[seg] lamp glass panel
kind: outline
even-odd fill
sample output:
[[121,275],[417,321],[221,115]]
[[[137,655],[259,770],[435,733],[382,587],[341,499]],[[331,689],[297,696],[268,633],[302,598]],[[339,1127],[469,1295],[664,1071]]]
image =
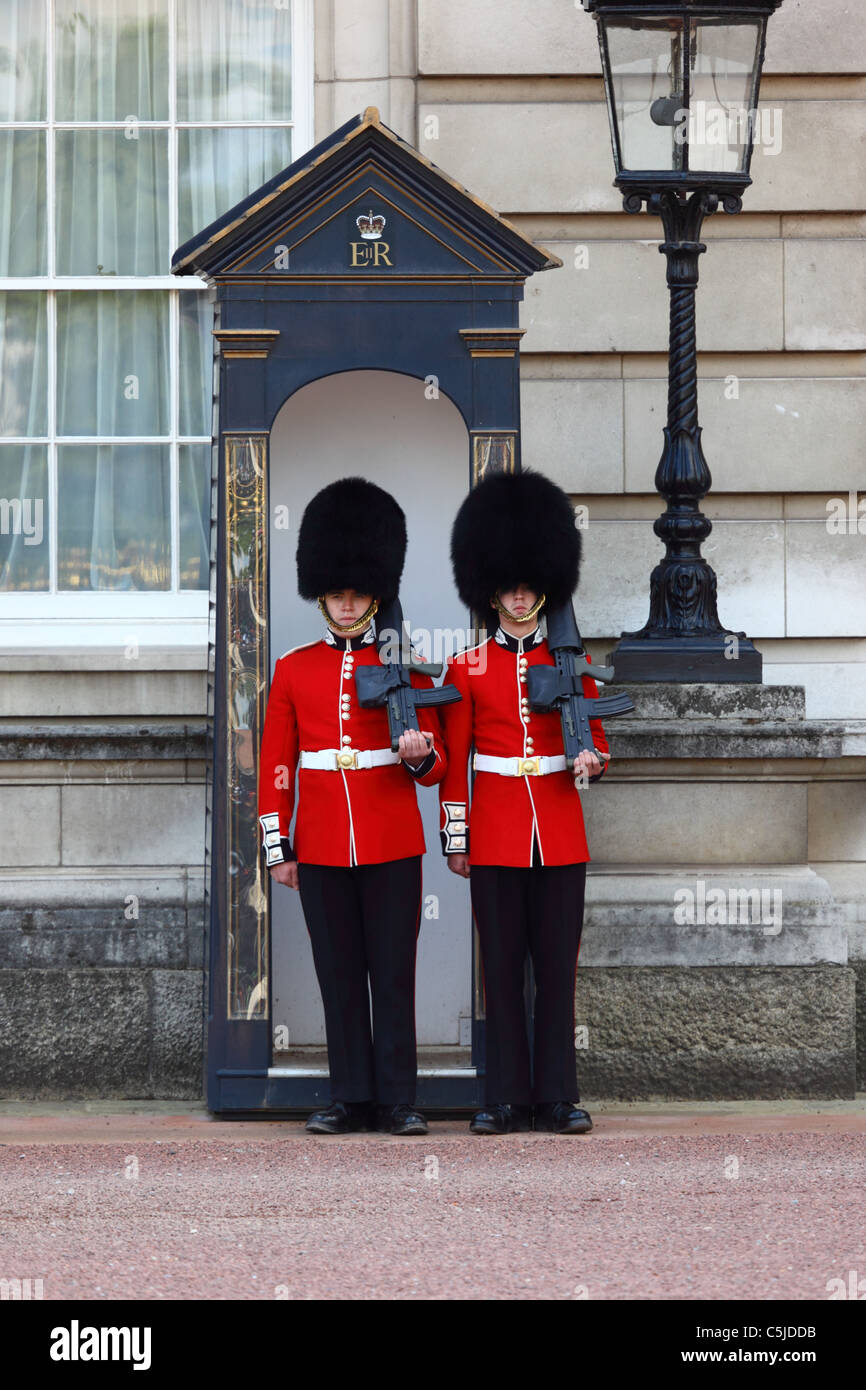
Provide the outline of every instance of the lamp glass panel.
[[678,170],[684,167],[683,77],[683,22],[675,18],[633,20],[625,18],[606,18],[604,22],[610,66],[610,85],[613,117],[618,128],[621,156],[619,170]]
[[747,172],[752,143],[751,124],[755,117],[761,21],[756,19],[734,22],[702,19],[691,21],[690,64],[690,91],[688,133],[688,163],[691,171]]

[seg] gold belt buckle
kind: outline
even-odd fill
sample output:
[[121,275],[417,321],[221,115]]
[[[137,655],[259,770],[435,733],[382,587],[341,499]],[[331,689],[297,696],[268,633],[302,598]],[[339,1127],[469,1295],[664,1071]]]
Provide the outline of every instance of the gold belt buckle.
[[520,760],[520,775],[536,775],[540,772],[538,756],[531,758],[525,758]]
[[336,754],[336,770],[358,768],[358,755],[357,751],[352,751],[342,750]]

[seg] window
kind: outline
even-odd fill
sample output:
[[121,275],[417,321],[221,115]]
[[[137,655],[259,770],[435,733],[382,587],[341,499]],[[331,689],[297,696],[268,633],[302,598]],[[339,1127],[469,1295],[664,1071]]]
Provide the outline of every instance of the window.
[[312,142],[312,0],[0,0],[0,630],[36,620],[91,622],[104,634],[128,618],[162,624],[207,617],[213,380],[212,297],[202,280],[168,274],[175,248],[307,149]]

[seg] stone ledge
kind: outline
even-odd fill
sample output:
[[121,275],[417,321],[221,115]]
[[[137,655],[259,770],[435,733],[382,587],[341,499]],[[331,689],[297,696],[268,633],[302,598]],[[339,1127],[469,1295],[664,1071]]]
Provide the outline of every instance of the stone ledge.
[[637,707],[632,721],[679,719],[688,720],[730,719],[748,723],[764,722],[768,720],[805,720],[805,687],[797,685],[783,685],[649,682],[633,684],[623,682],[604,687],[604,691],[629,693]]
[[[673,866],[655,871],[638,867],[620,873],[616,867],[593,871],[587,877],[586,912],[580,959],[582,967],[745,967],[843,965],[848,964],[848,909],[835,903],[829,885],[808,866],[734,866],[729,867]],[[676,920],[677,904],[682,917],[690,907],[693,922]]]
[[693,758],[698,759],[866,759],[866,720],[839,721],[821,720],[765,720],[730,728],[725,720],[678,719],[675,723],[655,719],[639,720],[629,716],[610,720],[606,730],[614,758],[625,759]]
[[[38,871],[27,874],[19,869],[0,871],[0,968],[25,970],[40,969],[158,968],[175,970],[202,969],[204,946],[204,875],[202,870],[180,868],[161,873],[150,868],[108,869]],[[124,914],[130,896],[137,898],[138,918],[127,920]]]
[[160,910],[176,906],[201,908],[204,897],[204,868],[197,865],[187,868],[171,866],[164,869],[144,866],[59,867],[23,870],[19,867],[0,869],[0,903],[5,911],[20,915],[21,911],[38,910],[56,915],[66,910],[110,908],[128,894],[135,894],[143,905]]
[[188,970],[203,968],[203,930],[201,920],[195,921],[178,912],[164,915],[158,923],[131,922],[118,924],[118,913],[96,913],[92,911],[85,913],[66,913],[61,921],[41,913],[31,913],[26,921],[6,923],[7,914],[0,914],[0,969],[149,969]]
[[207,721],[171,722],[157,725],[108,723],[88,724],[83,722],[34,724],[21,721],[3,721],[0,725],[0,761],[21,761],[86,759],[102,761],[160,759],[201,759],[207,756],[209,739]]

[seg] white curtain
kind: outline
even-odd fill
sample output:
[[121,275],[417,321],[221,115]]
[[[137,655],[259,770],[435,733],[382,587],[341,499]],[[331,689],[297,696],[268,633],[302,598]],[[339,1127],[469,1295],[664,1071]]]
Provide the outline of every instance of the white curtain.
[[[0,436],[40,436],[47,432],[47,321],[45,295],[29,292],[0,292]],[[44,445],[11,445],[0,451],[1,496],[8,500],[17,499],[33,508],[41,501],[43,524],[46,532],[39,546],[26,542],[22,530],[0,535],[0,588],[47,588],[48,519]]]
[[[170,430],[169,389],[169,295],[158,291],[66,292],[57,295],[57,427],[60,435],[167,435]],[[152,445],[89,447],[95,479],[89,570],[91,588],[169,588],[169,569],[155,559],[156,538],[165,536],[171,498],[158,449],[159,468],[152,474],[141,461],[154,458]],[[66,552],[77,551],[78,522],[61,504],[58,513],[58,545],[61,574],[66,572]],[[137,525],[141,544],[137,554],[126,546],[127,564],[119,563],[117,531],[129,535],[131,522],[133,536]],[[64,447],[58,458],[59,492],[63,494],[63,469],[83,457]],[[85,343],[97,346],[82,352]]]
[[46,137],[44,131],[0,130],[0,276],[36,276],[47,271],[45,196],[46,170]]
[[291,162],[291,132],[285,129],[263,128],[229,128],[216,129],[182,129],[178,132],[179,152],[179,244],[190,238],[252,192]]
[[132,117],[140,121],[168,119],[168,0],[55,0],[55,114],[57,120],[119,121]]
[[177,119],[182,122],[291,120],[291,12],[289,0],[188,0],[177,0]]
[[47,320],[45,296],[35,291],[5,291],[0,294],[0,436],[41,436],[47,433]]
[[58,275],[141,275],[166,273],[170,259],[168,215],[168,132],[141,129],[140,122],[168,118],[168,61],[167,0],[55,0],[56,87],[54,104],[59,121],[126,121],[123,130],[59,130],[56,135],[56,265]]
[[46,118],[46,80],[45,63],[47,16],[47,0],[3,0],[0,33],[0,121],[38,121]]
[[205,589],[209,587],[212,449],[210,443],[179,446],[179,503],[180,525],[179,582],[180,589]]
[[[287,121],[291,119],[291,10],[287,0],[225,0],[215,5],[211,0],[177,0],[177,120],[182,121]],[[179,243],[185,242],[292,161],[291,131],[287,129],[181,129],[178,134],[179,195]]]
[[60,445],[58,451],[58,586],[63,590],[167,590],[170,586],[170,451],[168,445],[144,444],[128,446],[88,445]]
[[[47,489],[47,445],[6,445],[0,448],[0,496],[10,502],[15,498],[21,507],[19,529],[0,535],[0,590],[9,589],[36,591],[47,589],[49,580],[49,561]],[[10,512],[10,521],[15,524],[15,517]]]
[[120,130],[58,130],[55,137],[56,185],[56,268],[58,275],[143,275],[166,274],[170,263],[168,203],[168,132],[131,128],[133,135]]
[[[291,130],[284,127],[177,130],[179,228],[169,227],[169,131],[143,129],[141,123],[170,117],[168,0],[55,0],[55,109],[57,121],[123,121],[120,130],[57,130],[55,137],[55,270],[60,276],[141,276],[168,273],[172,250],[292,161]],[[57,293],[56,417],[59,436],[152,437],[171,433],[169,382],[170,328],[168,291],[73,291]],[[165,552],[170,502],[165,444],[65,445],[58,446],[58,555],[60,586],[79,590],[168,587],[170,571]],[[288,0],[176,0],[177,120],[184,121],[288,121],[291,117],[291,8]],[[46,434],[47,345],[45,295],[0,293],[0,437]],[[0,217],[0,275],[44,274],[46,133],[0,131]],[[0,0],[0,119],[45,119],[44,65],[47,0]],[[211,434],[212,307],[204,293],[182,295],[179,384],[179,434]],[[182,523],[193,530],[181,538],[181,569],[194,575],[196,552],[207,556],[206,515],[192,504],[204,485],[200,451],[180,447]],[[0,589],[26,585],[16,537],[0,537]],[[45,458],[42,445],[0,459],[4,479],[20,465],[20,496],[35,485],[34,461]],[[86,542],[81,505],[89,497]]]

